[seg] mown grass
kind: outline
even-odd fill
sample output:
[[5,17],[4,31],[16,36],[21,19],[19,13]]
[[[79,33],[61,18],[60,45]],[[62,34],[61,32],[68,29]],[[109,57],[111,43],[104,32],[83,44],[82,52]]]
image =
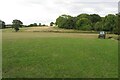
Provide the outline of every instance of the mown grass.
[[26,33],[21,32],[15,33],[8,33],[4,32],[3,35],[3,77],[6,78],[6,77],[11,78],[16,78],[14,77],[21,78],[68,78],[114,78],[118,77],[118,44],[116,40],[106,39],[97,39],[97,35],[83,35],[76,33]]

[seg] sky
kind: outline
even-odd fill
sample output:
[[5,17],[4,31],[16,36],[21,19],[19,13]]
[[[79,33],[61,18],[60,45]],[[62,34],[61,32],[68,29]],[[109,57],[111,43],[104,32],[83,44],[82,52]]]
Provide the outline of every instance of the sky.
[[38,23],[47,24],[47,25],[51,22],[55,22],[56,18],[58,18],[60,15],[65,14],[73,16],[76,16],[83,13],[94,14],[99,14],[100,16],[104,16],[108,14],[114,14],[118,13],[118,4],[119,0],[0,0],[0,20],[2,20],[6,22],[6,24],[11,24],[14,19],[16,19],[20,20],[26,25],[33,23]]

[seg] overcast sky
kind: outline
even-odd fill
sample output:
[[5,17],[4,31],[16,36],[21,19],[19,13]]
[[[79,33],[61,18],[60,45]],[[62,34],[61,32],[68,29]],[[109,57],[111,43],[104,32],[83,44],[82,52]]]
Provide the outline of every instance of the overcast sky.
[[114,14],[118,13],[118,1],[120,0],[1,0],[0,3],[0,19],[6,22],[6,24],[11,24],[13,19],[17,19],[21,20],[24,24],[37,23],[48,24],[53,21],[54,22],[58,16],[62,15],[63,14],[68,14],[74,16],[76,16],[82,13],[94,14],[94,13],[98,14],[102,16],[104,16],[108,14]]

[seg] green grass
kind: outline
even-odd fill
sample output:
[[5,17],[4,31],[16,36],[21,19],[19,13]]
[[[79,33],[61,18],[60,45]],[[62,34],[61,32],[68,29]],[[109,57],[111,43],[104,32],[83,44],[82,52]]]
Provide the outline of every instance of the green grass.
[[6,78],[16,78],[14,77],[21,78],[70,78],[114,78],[118,77],[118,44],[116,40],[106,39],[97,39],[97,35],[82,35],[78,33],[31,33],[19,32],[17,33],[13,32],[9,33],[5,32],[3,34],[3,77]]

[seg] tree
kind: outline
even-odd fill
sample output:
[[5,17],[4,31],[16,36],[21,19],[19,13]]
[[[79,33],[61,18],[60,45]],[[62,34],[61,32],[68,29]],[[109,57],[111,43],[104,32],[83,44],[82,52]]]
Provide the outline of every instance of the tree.
[[77,18],[78,20],[82,18],[86,18],[89,19],[90,17],[90,15],[88,14],[81,14],[77,16]]
[[[34,24],[27,25],[30,27],[37,26],[37,23],[32,23]],[[40,24],[39,23],[39,25],[40,25]]]
[[4,21],[0,20],[0,29],[4,29],[6,26]]
[[42,26],[48,26],[44,24],[43,24]]
[[118,34],[119,36],[120,32],[120,14],[116,14],[116,25],[113,29],[113,33],[116,34]]
[[59,16],[56,20],[56,23],[55,24],[60,28],[67,28],[65,27],[69,25],[67,24],[66,24],[69,18],[71,18],[71,16],[69,15],[63,15]]
[[69,17],[71,18],[67,19],[66,25],[66,29],[75,29],[76,28],[76,24],[77,18],[75,17]]
[[15,30],[17,32],[19,29],[19,27],[22,27],[23,23],[19,20],[15,19],[14,21],[13,19],[12,26]]
[[94,26],[94,30],[99,31],[103,31],[103,25],[102,20],[101,22],[97,22]]
[[32,24],[35,26],[37,26],[37,23]]
[[92,23],[96,23],[101,21],[102,20],[100,16],[97,14],[90,14],[90,17],[89,17]]
[[117,26],[116,21],[117,19],[115,15],[111,14],[110,14],[106,16],[105,15],[104,21],[104,25],[103,26],[105,31],[108,31],[113,32],[113,29]]
[[92,23],[92,30],[96,29],[95,28],[95,25],[96,23],[101,21],[102,20],[100,16],[97,14],[90,14],[89,20],[90,19]]
[[41,23],[39,23],[39,26],[41,26]]
[[91,30],[91,21],[89,19],[85,18],[83,18],[79,19],[76,23],[76,29],[81,30]]
[[92,28],[92,23],[90,19],[91,16],[88,14],[81,14],[77,16],[76,27],[76,29],[81,30],[91,30]]
[[53,26],[54,24],[54,22],[52,22],[51,21],[50,26]]
[[69,22],[72,17],[69,15],[63,15],[59,16],[56,20],[56,23],[55,24],[60,28],[64,28],[69,29]]
[[[118,30],[117,31],[118,35],[120,35],[120,11],[117,15],[117,26]],[[120,37],[119,36],[119,38],[120,38]]]
[[5,28],[6,26],[4,21],[3,20],[2,28]]

